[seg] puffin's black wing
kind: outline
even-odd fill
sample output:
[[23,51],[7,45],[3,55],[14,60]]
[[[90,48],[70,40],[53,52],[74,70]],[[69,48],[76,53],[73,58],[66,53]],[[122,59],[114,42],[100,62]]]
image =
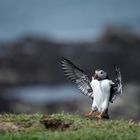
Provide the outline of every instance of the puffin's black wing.
[[120,69],[116,64],[114,67],[115,68],[116,76],[115,84],[113,86],[112,84],[111,91],[110,102],[112,102],[113,104],[113,102],[117,97],[122,95],[122,78],[121,74]]
[[90,86],[90,81],[87,75],[80,69],[71,62],[65,58],[63,57],[61,61],[61,63],[62,69],[66,77],[76,84],[82,93],[87,96],[93,99],[92,94],[93,96],[93,91],[91,85]]

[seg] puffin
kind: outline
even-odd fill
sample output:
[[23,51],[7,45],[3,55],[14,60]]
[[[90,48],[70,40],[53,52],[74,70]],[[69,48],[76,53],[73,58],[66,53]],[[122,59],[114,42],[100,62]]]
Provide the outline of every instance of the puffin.
[[113,81],[108,78],[108,75],[104,70],[98,69],[95,70],[91,78],[91,81],[87,74],[85,74],[83,70],[82,70],[74,64],[69,60],[63,57],[62,56],[61,63],[61,67],[64,74],[69,80],[76,84],[76,85],[81,92],[83,94],[89,97],[92,101],[92,103],[91,110],[88,112],[86,114],[87,117],[93,117],[95,112],[98,112],[96,116],[94,116],[98,119],[109,119],[108,111],[110,103],[113,103],[114,101],[115,100],[122,95],[122,78],[121,74],[120,69],[117,65],[114,65],[114,68],[116,76],[115,80]]

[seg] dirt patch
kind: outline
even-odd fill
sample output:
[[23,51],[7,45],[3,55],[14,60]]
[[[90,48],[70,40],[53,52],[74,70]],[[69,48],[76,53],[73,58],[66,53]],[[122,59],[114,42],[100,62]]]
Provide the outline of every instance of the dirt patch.
[[48,117],[44,119],[40,122],[44,124],[47,129],[55,131],[53,130],[59,130],[63,131],[69,129],[70,129],[74,122],[73,120],[64,120],[60,118],[50,118]]
[[0,124],[0,132],[12,132],[23,131],[24,128],[23,128],[15,123],[11,122],[3,122],[1,123]]

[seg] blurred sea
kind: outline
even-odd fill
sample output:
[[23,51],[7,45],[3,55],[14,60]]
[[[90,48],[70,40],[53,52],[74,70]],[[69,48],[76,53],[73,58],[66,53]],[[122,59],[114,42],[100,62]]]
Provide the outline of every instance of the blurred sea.
[[29,86],[23,87],[7,88],[4,95],[4,99],[13,100],[21,100],[26,103],[39,104],[43,104],[58,101],[62,101],[73,100],[77,98],[78,99],[83,99],[81,98],[85,96],[82,96],[80,92],[76,87],[68,85],[61,85],[57,86],[52,86],[54,87],[48,86]]
[[40,35],[48,37],[58,41],[68,41],[73,40],[71,41],[84,40],[92,40],[97,38],[106,25],[114,24],[112,25],[124,26],[124,28],[131,28],[139,33],[140,31],[140,1],[138,0],[79,0],[69,0],[71,1],[65,0],[39,0],[41,1],[35,0],[26,0],[22,1],[16,0],[8,1],[10,0],[0,0],[0,41],[4,41],[16,39],[24,35]]

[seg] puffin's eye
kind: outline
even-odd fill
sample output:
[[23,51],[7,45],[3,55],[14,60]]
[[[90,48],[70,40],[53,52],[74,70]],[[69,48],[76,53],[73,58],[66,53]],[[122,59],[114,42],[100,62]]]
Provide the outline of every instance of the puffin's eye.
[[103,74],[103,71],[101,71],[101,74]]

